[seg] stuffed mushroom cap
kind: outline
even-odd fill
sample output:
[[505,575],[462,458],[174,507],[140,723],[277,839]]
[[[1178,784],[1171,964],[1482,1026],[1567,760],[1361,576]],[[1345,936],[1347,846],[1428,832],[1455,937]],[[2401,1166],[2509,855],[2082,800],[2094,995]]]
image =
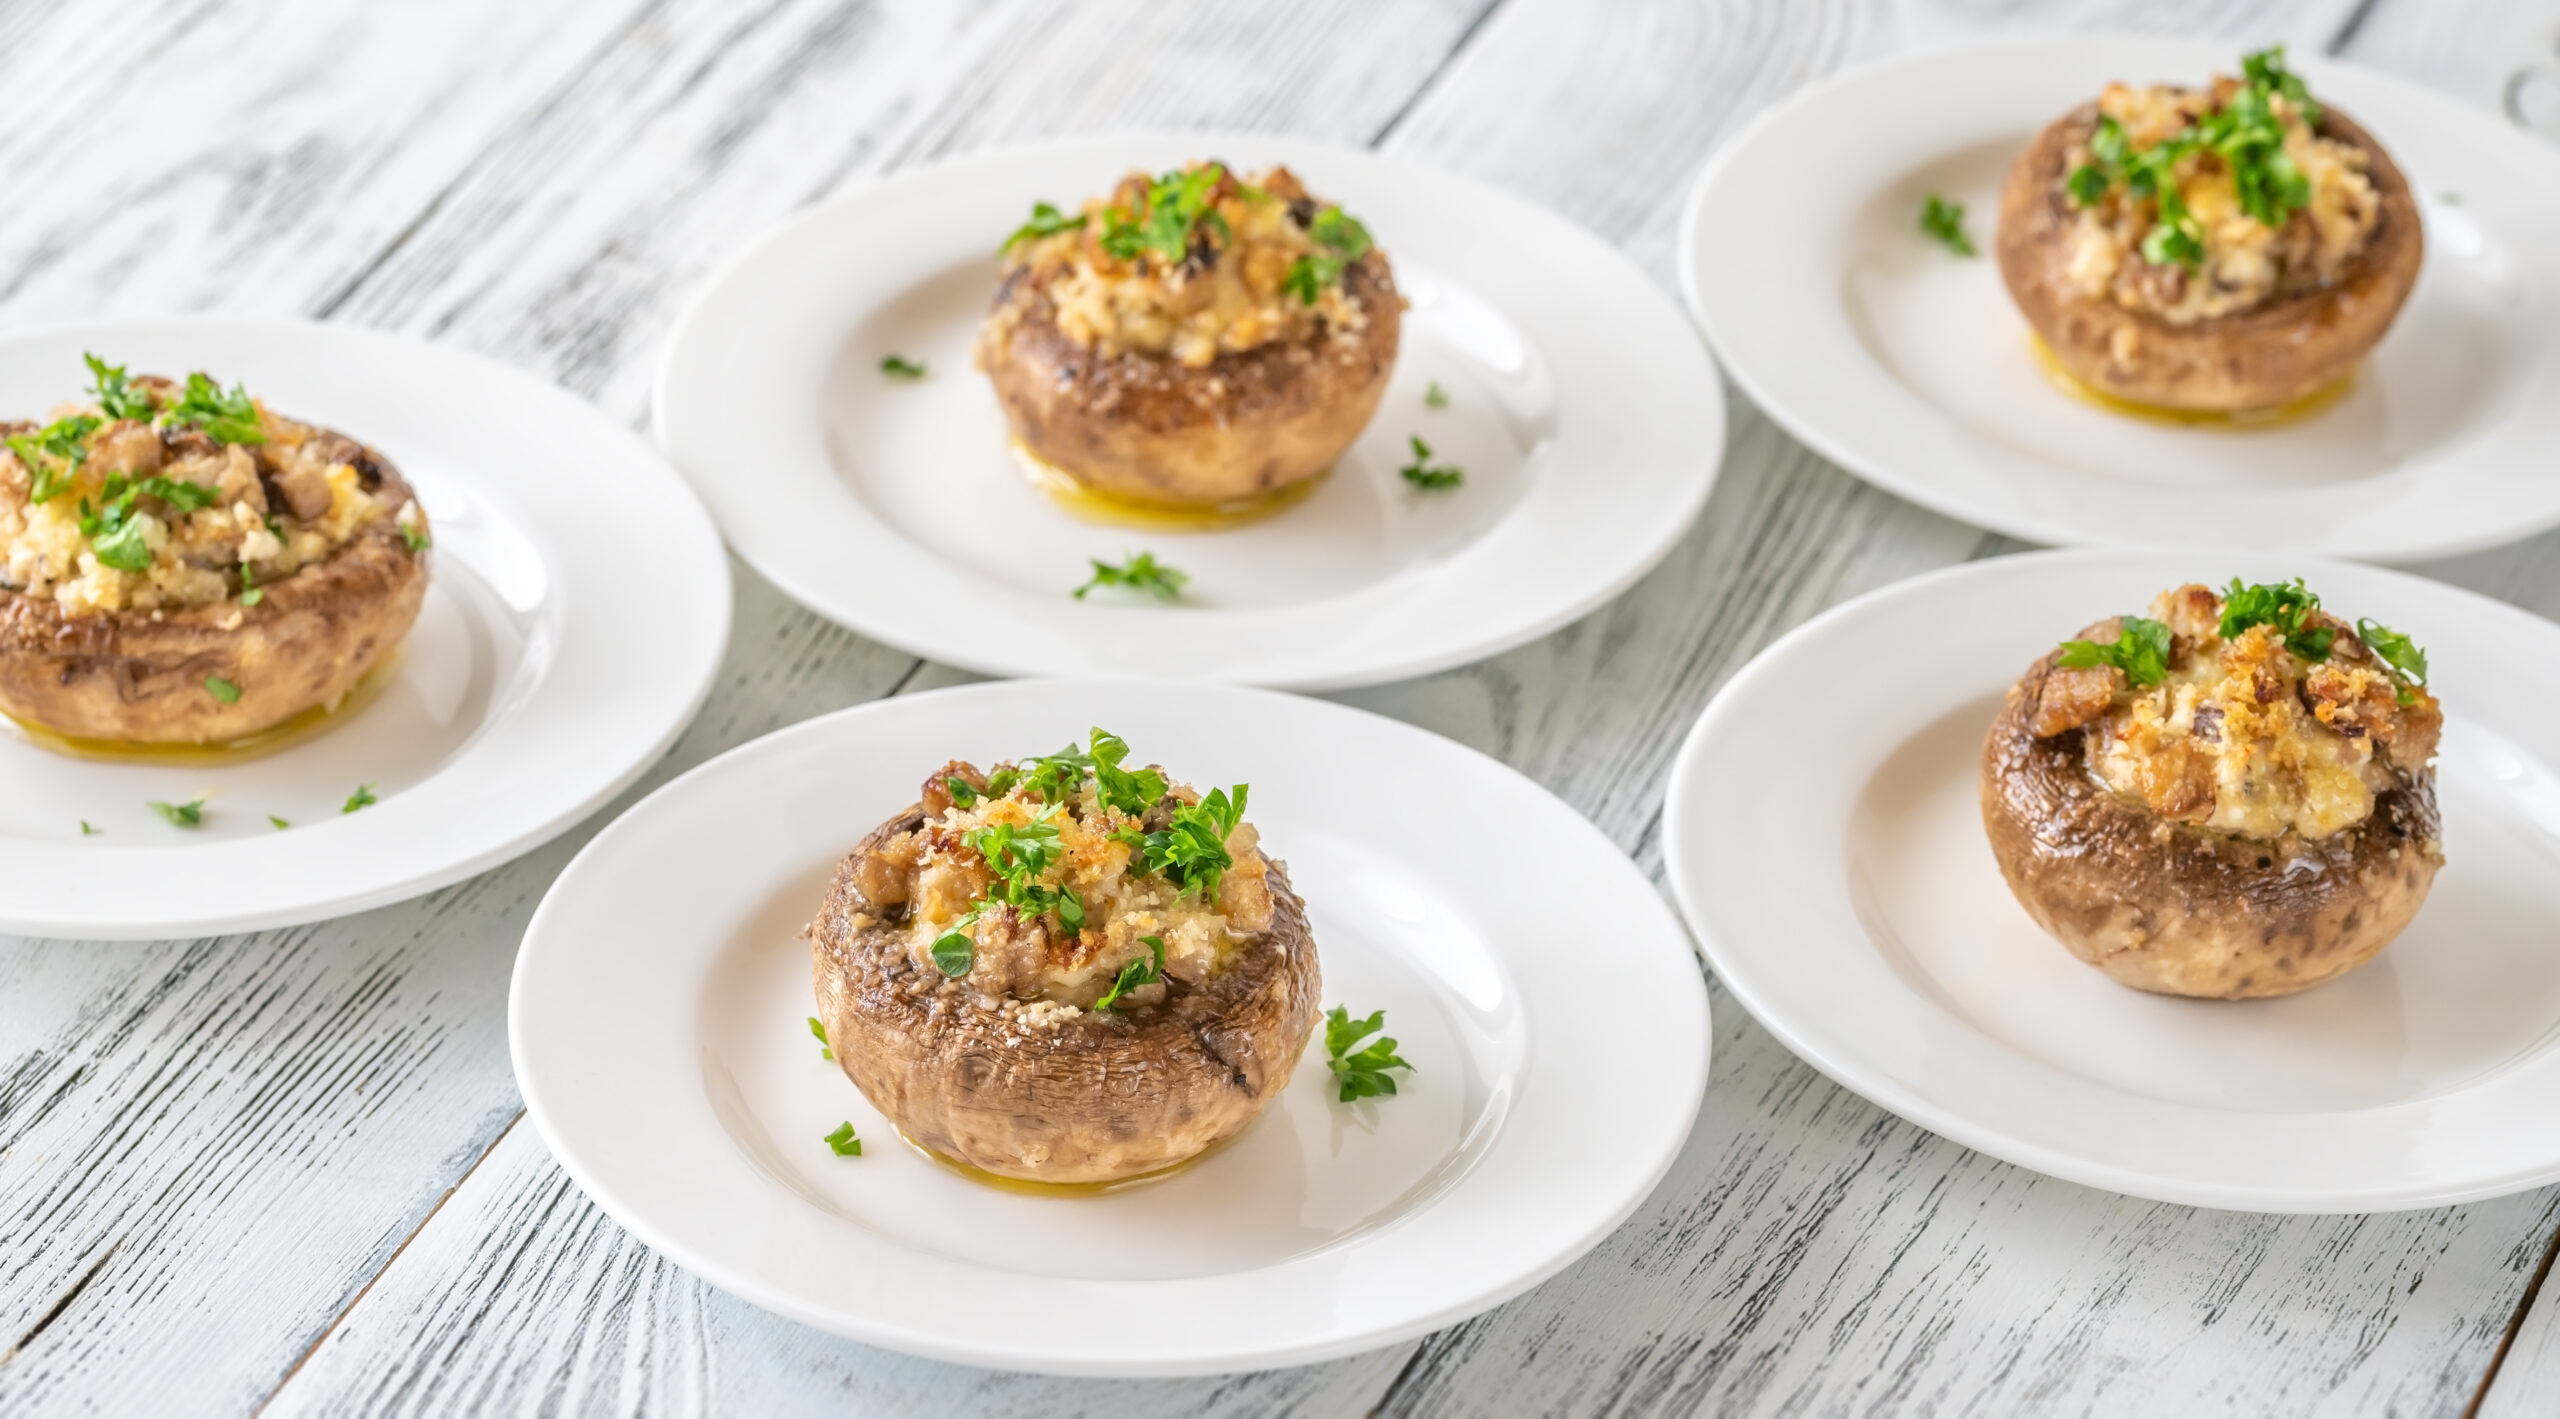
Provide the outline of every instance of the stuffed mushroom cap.
[[2292,994],[2354,969],[2391,942],[2417,913],[2443,859],[2431,761],[2442,729],[2441,709],[2422,683],[2424,659],[2404,637],[2368,621],[2354,628],[2324,613],[2304,588],[2234,585],[2223,596],[2196,584],[2163,594],[2148,617],[2109,618],[2039,659],[2013,687],[1983,746],[1982,807],[1991,847],[2014,894],[2033,918],[2076,956],[2124,984],[2166,994],[2233,999]]
[[2250,55],[2247,79],[2219,78],[2208,89],[2117,84],[2046,128],[2014,163],[2003,190],[1996,247],[2003,278],[2019,307],[2064,370],[2102,395],[2190,413],[2270,409],[2305,399],[2344,378],[2384,336],[2414,285],[2424,252],[2418,209],[2408,182],[2378,142],[2345,113],[2314,101],[2274,54]]
[[58,410],[50,422],[0,424],[8,454],[0,459],[0,712],[67,737],[140,744],[225,743],[251,736],[313,708],[336,704],[402,643],[423,604],[429,528],[410,488],[386,456],[345,435],[280,415],[200,374],[179,383],[93,362],[93,401]]
[[[1286,1087],[1317,1018],[1322,975],[1302,904],[1241,815],[1243,790],[1200,797],[1149,768],[1106,784],[1086,766],[1055,757],[983,772],[956,760],[929,778],[919,802],[871,831],[837,869],[811,933],[816,1004],[832,1050],[849,1078],[914,1143],[1000,1177],[1064,1184],[1116,1182],[1169,1168],[1240,1132]],[[1118,741],[1096,731],[1095,756],[1116,776]]]
[[1071,217],[1046,206],[1006,245],[1005,270],[975,350],[1020,445],[1029,456],[1093,491],[1149,507],[1208,508],[1253,504],[1324,473],[1370,421],[1391,375],[1398,349],[1403,303],[1385,255],[1355,218],[1314,197],[1285,166],[1246,181],[1220,163],[1206,161],[1150,179],[1139,173]]

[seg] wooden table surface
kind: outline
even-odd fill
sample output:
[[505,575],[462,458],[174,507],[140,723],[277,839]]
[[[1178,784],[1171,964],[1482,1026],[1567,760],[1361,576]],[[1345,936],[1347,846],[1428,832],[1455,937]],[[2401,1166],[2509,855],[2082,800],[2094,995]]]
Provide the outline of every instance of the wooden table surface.
[[[524,922],[567,858],[620,806],[714,753],[823,710],[963,678],[825,623],[741,567],[729,658],[700,720],[615,808],[518,862],[412,902],[301,929],[143,945],[0,939],[0,1413],[618,1412],[1039,1414],[1653,1412],[2009,1414],[2560,1414],[2560,1286],[2535,1289],[2560,1225],[2560,1187],[2436,1211],[2320,1218],[2221,1213],[2135,1201],[2044,1178],[1930,1136],[1827,1082],[1716,994],[1714,1075],[1691,1142],[1651,1200],[1591,1255],[1520,1299],[1422,1340],[1315,1367],[1202,1381],[1068,1381],[950,1367],[837,1340],[738,1303],[646,1251],[582,1197],[523,1120],[503,1037],[507,975]],[[2560,141],[2556,0],[2083,0],[2036,10],[1984,0],[1420,0],[1218,4],[812,0],[6,0],[0,22],[0,326],[191,311],[328,318],[449,342],[517,362],[640,426],[655,352],[687,295],[722,260],[795,208],[885,172],[985,145],[1119,125],[1269,128],[1352,141],[1505,184],[1620,242],[1668,288],[1674,220],[1699,163],[1757,109],[1813,78],[1882,54],[2020,24],[2206,33],[2340,54],[2511,112]],[[1739,396],[1720,486],[1669,561],[1616,603],[1526,648],[1453,672],[1339,696],[1483,748],[1552,787],[1657,874],[1659,787],[1677,740],[1724,678],[1780,632],[1849,594],[2014,545],[1871,491],[1787,438]],[[2560,618],[2560,533],[2422,570]]]

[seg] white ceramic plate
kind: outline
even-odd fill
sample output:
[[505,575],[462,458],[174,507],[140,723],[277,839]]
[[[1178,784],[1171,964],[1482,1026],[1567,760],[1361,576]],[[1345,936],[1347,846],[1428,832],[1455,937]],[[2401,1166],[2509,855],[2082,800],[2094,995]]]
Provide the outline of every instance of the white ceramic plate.
[[[2431,582],[2354,564],[2202,550],[2058,553],[2004,558],[1906,582],[1834,609],[1783,638],[1726,686],[1683,746],[1668,787],[1664,849],[1672,887],[1720,979],[1777,1037],[1833,1079],[1914,1122],[1998,1157],[2059,1177],[2151,1199],[2254,1211],[2346,1212],[2454,1204],[2560,1180],[2560,954],[2551,950],[2560,886],[2560,628],[2510,606]],[[2448,718],[2438,769],[2447,862],[2416,922],[2376,960],[2337,981],[2287,999],[2226,1003],[2151,996],[2115,984],[2040,932],[2008,892],[1980,826],[1977,757],[2005,688],[2054,642],[2101,615],[2141,610],[2158,590],[2188,581],[2272,580],[2301,574],[2334,610],[2404,629],[2425,647]]]
[[[1114,671],[1314,689],[1374,683],[1462,664],[1532,639],[1608,601],[1659,560],[1703,506],[1723,449],[1721,388],[1702,344],[1666,295],[1612,246],[1542,208],[1477,182],[1353,148],[1234,134],[1129,134],[984,154],[905,175],[823,205],[759,243],[714,279],[677,327],[657,375],[657,437],[702,492],[732,547],[803,604],[865,634],[943,662],[997,675]],[[1376,418],[1312,499],[1276,517],[1229,531],[1176,533],[1096,525],[1071,517],[1029,486],[1009,452],[1005,421],[968,352],[996,280],[995,248],[1040,198],[1070,205],[1126,174],[1211,156],[1248,171],[1284,161],[1363,220],[1389,254],[1410,304],[1397,371]],[[1147,548],[1193,577],[1180,607],[1106,594],[1074,601],[1092,558],[1116,560]],[[1462,489],[1420,493],[1397,476],[1414,435],[1467,473]],[[926,380],[890,381],[877,368],[888,352],[927,363]],[[1448,408],[1425,407],[1432,382],[1449,393]]]
[[[2305,54],[2294,59],[2316,95],[2350,112],[2391,151],[2422,199],[2427,263],[2412,298],[2346,398],[2300,423],[2240,431],[2163,426],[2099,411],[2048,384],[1990,254],[2002,179],[2033,134],[2112,80],[2197,82],[2238,68],[2238,43],[2059,36],[1986,42],[1858,68],[1770,108],[1707,165],[1684,217],[1677,255],[1685,295],[1739,385],[1796,437],[1863,478],[1936,511],[2020,537],[2053,543],[2179,545],[2223,536],[2233,545],[2405,562],[2508,542],[2560,523],[2560,481],[2549,474],[2560,430],[2560,153],[2482,110],[2430,89]],[[1980,259],[1961,259],[1920,235],[1916,216],[1931,191],[1964,203]],[[2194,520],[2184,494],[2210,492],[2216,516]]]
[[[512,858],[562,830],[633,780],[669,744],[700,703],[726,643],[731,584],[716,533],[684,482],[635,434],[553,386],[475,355],[353,328],[313,324],[190,321],[69,327],[0,339],[0,410],[37,417],[85,388],[84,349],[141,372],[208,371],[293,416],[336,428],[382,449],[413,484],[434,525],[430,590],[392,681],[329,732],[266,757],[217,767],[104,763],[55,755],[0,720],[0,931],[104,939],[142,939],[259,929],[343,914],[422,893]],[[209,797],[200,828],[171,827],[145,805]],[[351,815],[341,807],[365,783],[380,801]]]
[[[1166,1376],[1310,1362],[1420,1334],[1489,1307],[1552,1274],[1617,1226],[1658,1181],[1691,1127],[1707,1073],[1708,1021],[1702,976],[1678,923],[1641,873],[1594,827],[1521,775],[1424,730],[1331,704],[1250,690],[1131,681],[1040,681],[981,685],[879,702],[794,726],[727,754],[662,789],[607,828],[564,872],[527,931],[512,984],[509,1039],[529,1114],[565,1168],[619,1223],[711,1283],[784,1316],[877,1345],[974,1365],[1075,1374]],[[812,1041],[809,948],[796,934],[815,912],[834,862],[872,826],[912,802],[924,772],[956,755],[982,762],[1049,750],[1096,723],[1196,784],[1250,783],[1251,817],[1306,899],[1322,961],[1325,1003],[1380,1010],[1415,1070],[1389,1101],[1334,1103],[1319,1042],[1270,1111],[1234,1144],[1170,1179],[1097,1197],[1024,1196],[965,1181],[911,1150]],[[821,1137],[848,1119],[868,1146],[860,1159],[835,1158]]]

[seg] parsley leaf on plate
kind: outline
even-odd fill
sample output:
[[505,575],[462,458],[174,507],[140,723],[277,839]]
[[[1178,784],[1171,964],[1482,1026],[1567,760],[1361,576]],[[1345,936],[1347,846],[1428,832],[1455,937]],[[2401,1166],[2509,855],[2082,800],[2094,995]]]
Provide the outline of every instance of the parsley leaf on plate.
[[359,786],[345,801],[341,808],[342,815],[351,813],[375,804],[379,801],[374,792],[374,784],[366,783]]
[[1149,592],[1164,601],[1178,600],[1182,588],[1190,579],[1188,574],[1159,562],[1150,551],[1133,552],[1124,564],[1116,566],[1099,559],[1089,559],[1094,570],[1091,579],[1072,593],[1078,599],[1084,599],[1088,592],[1098,587],[1123,587]]
[[160,801],[148,801],[147,806],[173,826],[193,828],[201,825],[206,799],[199,798],[188,803],[176,804]]
[[838,1157],[857,1157],[862,1155],[863,1148],[850,1121],[845,1121],[839,1128],[825,1136],[824,1141]]
[[1433,451],[1420,436],[1409,436],[1409,442],[1414,458],[1399,469],[1400,476],[1418,488],[1429,490],[1452,488],[1460,485],[1464,478],[1463,471],[1455,466],[1432,466]]
[[879,367],[884,375],[894,378],[908,380],[919,380],[925,377],[928,371],[924,363],[911,361],[898,354],[893,353],[883,357]]
[[808,1028],[821,1045],[822,1058],[829,1061],[834,1060],[829,1040],[824,1026],[816,1017],[807,1017]]
[[1346,1007],[1336,1006],[1326,1014],[1325,1039],[1329,1068],[1339,1079],[1338,1100],[1348,1102],[1367,1097],[1394,1096],[1397,1092],[1396,1082],[1386,1071],[1394,1069],[1410,1070],[1414,1068],[1395,1053],[1397,1040],[1383,1035],[1360,1048],[1361,1041],[1383,1029],[1384,1010],[1375,1011],[1364,1019],[1350,1018]]
[[1958,255],[1969,257],[1978,255],[1977,247],[1963,228],[1966,207],[1962,203],[1952,202],[1933,192],[1928,194],[1919,221],[1920,230]]

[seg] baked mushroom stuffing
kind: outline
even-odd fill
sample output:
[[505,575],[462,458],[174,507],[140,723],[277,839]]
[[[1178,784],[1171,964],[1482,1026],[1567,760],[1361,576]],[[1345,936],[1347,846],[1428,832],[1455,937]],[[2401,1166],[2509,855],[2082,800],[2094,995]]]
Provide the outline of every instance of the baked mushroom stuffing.
[[2020,680],[1985,745],[1984,812],[1996,854],[2022,905],[2079,956],[2127,984],[2168,993],[2228,997],[2286,994],[2331,978],[2377,953],[2415,914],[2441,861],[2431,765],[2443,725],[2421,651],[2404,635],[2366,619],[2353,626],[2327,613],[2302,582],[2247,586],[2235,580],[2220,594],[2196,584],[2163,593],[2145,615],[2104,620],[2050,653]]
[[0,459],[0,710],[68,736],[147,743],[216,741],[241,737],[342,696],[406,634],[422,598],[429,527],[408,486],[382,455],[346,436],[274,413],[236,384],[227,391],[203,372],[179,380],[129,373],[89,355],[90,398],[54,410],[47,422],[0,423],[8,454]]
[[927,778],[917,804],[874,830],[840,866],[812,933],[818,1003],[826,1040],[850,1077],[912,1140],[937,1153],[1003,1176],[1050,1182],[1116,1181],[1176,1164],[1246,1126],[1286,1083],[1315,1023],[1320,976],[1302,905],[1244,817],[1246,786],[1200,794],[1154,768],[1128,769],[1126,743],[1096,728],[1085,747],[983,770],[955,760]]
[[975,363],[991,377],[1018,442],[1040,463],[1093,490],[1150,505],[1208,508],[1272,494],[1321,474],[1368,422],[1395,361],[1403,305],[1384,255],[1357,218],[1315,196],[1284,166],[1247,179],[1210,160],[1154,176],[1131,174],[1110,194],[1069,213],[1043,202],[1003,246],[1003,277],[976,347]]
[[2111,83],[2098,99],[2049,127],[2013,167],[2003,199],[1999,258],[2013,294],[2065,369],[2106,394],[2174,408],[2223,411],[2271,406],[2298,399],[2343,376],[2386,330],[2415,279],[2421,248],[2415,202],[2392,161],[2362,128],[2311,96],[2278,47],[2245,56],[2240,77],[2217,76],[2207,88]]

